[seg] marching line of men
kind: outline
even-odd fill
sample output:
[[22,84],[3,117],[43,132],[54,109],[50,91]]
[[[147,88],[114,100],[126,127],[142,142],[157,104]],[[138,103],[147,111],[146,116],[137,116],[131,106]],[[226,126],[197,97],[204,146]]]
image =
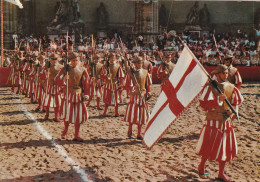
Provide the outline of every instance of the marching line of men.
[[[66,138],[70,124],[74,124],[75,131],[73,140],[81,142],[83,141],[79,134],[81,124],[88,120],[88,108],[91,104],[91,100],[95,100],[97,110],[104,110],[103,115],[107,117],[107,111],[109,106],[114,106],[114,117],[120,116],[118,108],[120,103],[122,103],[122,91],[125,90],[128,101],[125,114],[123,120],[128,122],[128,126],[127,137],[132,138],[132,128],[133,124],[137,125],[137,140],[143,140],[141,128],[148,120],[149,115],[148,100],[152,96],[150,87],[152,83],[152,67],[147,58],[146,54],[142,53],[132,57],[128,54],[123,55],[112,52],[108,53],[96,53],[92,50],[88,54],[88,61],[81,63],[79,53],[75,52],[71,52],[67,55],[63,53],[52,53],[50,56],[46,57],[41,53],[37,55],[36,53],[23,55],[23,53],[19,52],[13,55],[9,80],[12,84],[12,90],[14,93],[17,86],[17,94],[21,93],[30,98],[32,103],[37,101],[38,105],[35,111],[45,111],[45,120],[49,119],[49,109],[53,107],[55,115],[54,121],[59,122],[63,119],[64,129],[61,135],[62,140]],[[222,102],[227,98],[235,109],[243,100],[240,91],[242,80],[238,70],[232,66],[232,57],[226,56],[222,64],[218,65],[212,73],[214,81],[217,81],[223,92],[222,94],[217,93],[211,85],[206,85],[199,101],[203,110],[207,111],[206,122],[201,131],[198,144],[196,149],[196,153],[201,156],[201,161],[198,167],[199,176],[204,179],[208,178],[205,169],[205,164],[207,160],[215,160],[219,162],[219,172],[218,177],[225,181],[233,181],[224,174],[225,164],[233,159],[237,153],[237,146],[232,123],[233,118],[232,113],[228,107]],[[162,62],[157,71],[157,77],[162,80],[161,87],[164,86],[175,66],[171,61],[171,55],[160,55]],[[217,153],[223,146],[225,150],[223,153]],[[101,108],[101,99],[104,104],[104,108]],[[221,138],[227,135],[228,137]]]
[[[61,138],[66,138],[69,123],[74,123],[75,127],[75,135],[73,139],[83,141],[79,136],[79,125],[88,119],[87,107],[91,106],[91,101],[95,100],[95,107],[99,110],[104,110],[103,115],[107,116],[108,106],[114,106],[114,116],[119,118],[119,104],[122,103],[122,91],[125,90],[128,101],[126,111],[123,120],[128,122],[129,126],[127,134],[129,138],[132,136],[132,125],[136,124],[138,127],[137,139],[142,139],[141,129],[149,117],[149,113],[147,100],[152,96],[150,86],[152,83],[152,72],[153,68],[145,52],[140,52],[139,55],[124,54],[112,52],[108,53],[102,52],[97,53],[91,49],[87,54],[87,61],[83,62],[80,61],[82,55],[76,52],[70,52],[67,56],[65,52],[55,52],[48,56],[46,54],[35,52],[30,54],[21,52],[14,53],[11,60],[11,72],[9,78],[12,84],[12,92],[17,87],[16,94],[21,93],[31,98],[31,103],[37,102],[38,106],[35,110],[36,112],[41,111],[45,112],[44,120],[49,120],[49,109],[54,109],[55,116],[54,121],[58,122],[62,119],[64,122],[64,128]],[[158,67],[156,75],[161,81],[162,86],[169,77],[174,68],[175,64],[171,62],[171,55],[158,53],[163,63]],[[242,83],[241,77],[236,68],[232,67],[232,57],[228,56],[223,60],[229,69],[229,75],[228,80],[232,83],[239,89]],[[100,107],[103,100],[104,108]],[[68,64],[65,63],[68,58]]]
[[[75,52],[65,53],[60,52],[52,53],[48,56],[42,52],[35,52],[31,53],[17,52],[12,55],[11,59],[9,80],[12,84],[12,92],[20,93],[30,98],[31,103],[38,103],[36,112],[40,111],[45,113],[44,120],[49,120],[49,110],[53,108],[55,116],[53,120],[56,122],[64,121],[64,130],[61,135],[61,139],[65,139],[68,131],[69,124],[73,123],[75,127],[74,141],[83,141],[79,135],[80,124],[87,121],[89,115],[87,109],[92,104],[99,110],[103,110],[103,116],[108,116],[108,109],[111,105],[114,109],[114,116],[119,118],[119,104],[123,102],[122,93],[125,89],[128,100],[124,121],[129,122],[129,128],[127,134],[130,139],[132,136],[132,124],[138,125],[137,139],[142,140],[141,128],[147,121],[149,113],[147,100],[152,96],[150,86],[152,83],[152,66],[145,53],[141,53],[132,57],[131,55],[112,52],[108,53],[103,52],[99,53],[89,51],[87,55],[87,61],[81,62],[82,54]],[[104,108],[100,107],[103,101]],[[68,58],[68,64],[65,62]]]

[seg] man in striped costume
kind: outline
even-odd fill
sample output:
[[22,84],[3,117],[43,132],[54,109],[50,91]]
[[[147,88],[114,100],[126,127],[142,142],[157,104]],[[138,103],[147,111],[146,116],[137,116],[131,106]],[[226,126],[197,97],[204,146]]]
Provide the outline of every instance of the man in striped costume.
[[171,62],[171,54],[167,54],[169,55],[166,55],[166,58],[158,68],[157,72],[157,76],[160,80],[161,78],[161,89],[162,87],[169,78],[169,77],[173,70],[175,66],[175,64]]
[[46,75],[46,83],[44,93],[44,98],[43,105],[46,112],[44,120],[45,119],[46,121],[49,117],[49,108],[54,108],[55,116],[55,117],[54,121],[59,122],[60,122],[59,117],[59,108],[61,101],[61,97],[60,88],[59,86],[55,84],[54,80],[56,76],[63,67],[58,61],[59,61],[59,56],[56,54],[52,54],[49,59],[50,59],[50,61],[47,66]]
[[127,69],[132,79],[132,81],[134,86],[132,91],[130,94],[130,99],[129,101],[126,109],[126,113],[124,117],[124,121],[126,121],[129,123],[128,132],[128,137],[131,138],[132,134],[132,125],[135,124],[138,126],[137,139],[142,140],[143,138],[141,134],[141,130],[142,126],[147,120],[149,116],[148,113],[148,104],[146,100],[148,94],[149,95],[151,94],[146,90],[150,90],[150,86],[152,82],[148,72],[146,69],[142,68],[143,61],[143,57],[135,57],[133,62],[135,63],[135,70],[128,68]]
[[240,89],[242,84],[242,79],[238,70],[236,69],[238,68],[233,67],[232,62],[233,64],[233,56],[226,56],[224,59],[224,63],[228,68],[228,76],[227,80],[231,83],[235,85],[238,89]]
[[38,106],[35,111],[37,112],[43,109],[42,103],[43,101],[42,96],[43,98],[44,92],[44,84],[46,80],[46,74],[45,76],[44,71],[46,68],[45,61],[44,63],[45,57],[43,55],[39,55],[38,59],[39,63],[39,64],[36,70],[36,78],[37,84],[35,90],[35,98],[38,103]]
[[106,70],[102,71],[107,73],[102,73],[102,74],[105,81],[105,84],[103,88],[103,100],[105,104],[105,107],[103,115],[105,115],[107,114],[108,106],[110,105],[114,105],[115,107],[115,116],[118,117],[119,115],[118,111],[119,95],[119,89],[122,89],[124,74],[121,66],[116,59],[115,54],[116,53],[111,53],[108,58],[109,59],[106,66]]
[[204,89],[201,96],[200,100],[200,104],[203,109],[207,112],[206,116],[206,120],[200,133],[200,135],[196,150],[196,153],[201,156],[201,161],[198,167],[199,175],[201,178],[206,179],[207,177],[207,173],[205,173],[205,164],[207,160],[215,160],[219,162],[219,170],[218,177],[224,181],[233,181],[224,174],[224,170],[225,164],[233,159],[237,154],[237,145],[234,131],[232,121],[236,117],[232,113],[230,109],[224,100],[227,99],[234,108],[237,109],[237,106],[244,100],[239,90],[234,85],[227,81],[228,73],[228,67],[224,65],[218,65],[212,73],[215,75],[218,86],[222,91],[223,94],[219,94],[211,85],[207,85]]
[[66,65],[59,73],[55,79],[55,83],[59,85],[64,87],[64,97],[63,97],[60,109],[61,111],[61,117],[64,122],[64,130],[61,135],[62,139],[65,139],[67,134],[70,122],[74,124],[75,130],[74,141],[83,141],[79,135],[80,125],[88,119],[88,114],[86,105],[83,100],[87,100],[89,96],[86,94],[89,86],[88,82],[89,76],[87,70],[82,65],[79,60],[79,55],[73,52],[69,54],[70,65]]
[[94,57],[94,61],[95,62],[91,63],[89,71],[91,77],[90,82],[89,101],[87,105],[88,106],[89,106],[91,101],[93,97],[95,98],[96,96],[97,108],[99,110],[103,110],[100,105],[101,97],[102,91],[101,93],[102,83],[101,76],[102,70],[104,65],[101,62],[101,56],[100,54],[96,54]]

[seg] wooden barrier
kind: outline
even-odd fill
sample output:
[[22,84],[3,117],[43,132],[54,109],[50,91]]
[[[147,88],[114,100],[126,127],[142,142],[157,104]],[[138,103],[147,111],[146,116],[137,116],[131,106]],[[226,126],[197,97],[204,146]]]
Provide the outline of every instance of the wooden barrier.
[[[237,67],[236,67],[240,73],[243,81],[260,81],[260,66],[255,66],[249,67],[243,66],[239,66]],[[7,83],[7,80],[11,70],[9,67],[1,67],[0,70],[0,87],[4,87],[11,86],[11,82]],[[154,84],[158,84],[160,83],[160,79],[158,79],[156,75],[158,67],[153,67],[153,71],[152,78]],[[210,74],[215,68],[215,66],[205,66],[205,68],[208,72]]]

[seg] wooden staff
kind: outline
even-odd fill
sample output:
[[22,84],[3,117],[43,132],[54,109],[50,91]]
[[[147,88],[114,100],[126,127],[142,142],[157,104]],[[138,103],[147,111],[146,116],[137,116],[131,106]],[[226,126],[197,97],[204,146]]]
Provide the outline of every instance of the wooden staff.
[[41,40],[40,38],[39,49],[39,54],[41,51]]
[[[116,99],[118,98],[115,98],[115,90],[113,86],[113,82],[112,79],[113,79],[110,66],[108,64],[109,71],[110,81],[112,89],[112,93],[114,97],[114,105],[116,108]],[[109,60],[108,59],[108,61],[109,61]]]
[[[144,106],[146,112],[148,116],[150,115],[146,106],[145,101],[142,95],[140,88],[138,86],[138,92],[141,98],[141,100]],[[135,76],[133,68],[131,67],[130,64],[129,65],[130,67],[130,70],[132,77],[133,75],[134,81],[137,85],[138,84],[136,76]],[[119,37],[120,41],[122,46],[123,47],[123,44],[120,35]],[[126,51],[125,53],[125,57],[128,63],[130,62],[129,61],[127,58]],[[122,51],[123,49],[122,47]]]
[[[47,77],[46,90],[45,92],[47,96],[47,92],[49,83],[49,69],[51,68],[47,68]],[[50,63],[49,62],[49,64],[50,64]]]
[[218,48],[217,45],[216,40],[214,35],[213,33],[213,38],[216,48],[217,51],[219,55],[219,59],[221,63],[222,62],[221,59],[220,53]]
[[109,64],[109,59],[108,57],[107,64],[107,65],[109,73],[110,82],[112,89],[112,94],[114,97],[114,105],[116,108],[116,99],[118,98],[115,98],[115,91],[113,86],[112,77],[113,79],[111,72],[111,70]]
[[62,51],[63,51],[62,47],[62,43],[63,39],[59,39],[61,40],[61,42],[60,46]]
[[9,74],[8,78],[6,82],[6,84],[8,84],[11,78],[12,84],[13,87],[13,78],[14,68],[12,68]]
[[135,39],[136,50],[138,46],[137,44],[137,41]]
[[[68,69],[66,72],[67,79],[66,82],[66,112],[69,112],[67,111],[68,105]],[[66,62],[66,67],[68,67],[68,60],[69,52],[68,37],[68,33],[67,31],[66,44],[67,53]]]
[[[24,67],[25,66],[23,69],[23,85],[22,83],[23,87],[23,94],[25,89],[26,84],[25,79],[25,69],[27,65],[25,63]],[[27,63],[27,62],[26,61],[26,63]]]
[[12,86],[14,86],[14,66],[12,69]]
[[36,101],[36,95],[35,91],[37,91],[37,89],[36,89],[38,84],[39,70],[39,62],[36,67],[37,68],[36,71],[36,77],[34,91],[34,97]]
[[[195,59],[195,60],[200,68],[202,69],[205,74],[206,74],[210,81],[210,84],[220,93],[218,94],[223,94],[223,93],[218,86],[216,81],[211,78],[211,77],[205,69],[200,63],[193,53],[188,47],[185,43],[184,45],[191,54]],[[235,110],[227,99],[225,99],[226,104],[228,105],[232,112],[233,113],[236,115],[238,121],[240,122],[238,113]]]
[[17,37],[13,38],[15,39],[15,51],[17,48],[17,42],[16,41]]
[[97,95],[96,93],[96,89],[95,85],[96,87],[95,78],[95,71],[94,66],[95,66],[93,58],[94,50],[94,41],[93,34],[91,35],[92,41],[92,51],[91,58],[92,70],[93,76],[92,74],[93,78],[93,88],[94,86],[93,90],[93,94],[94,100]]

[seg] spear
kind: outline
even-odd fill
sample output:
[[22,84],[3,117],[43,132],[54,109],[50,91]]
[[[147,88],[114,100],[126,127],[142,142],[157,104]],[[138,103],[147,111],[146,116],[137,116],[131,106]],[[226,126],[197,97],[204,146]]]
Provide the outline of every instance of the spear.
[[[141,91],[139,87],[138,88],[138,92],[141,98],[141,102],[142,101],[146,112],[149,117],[149,113],[147,108],[143,97]],[[130,71],[135,83],[137,84],[138,82],[136,76],[135,76],[133,68],[130,66]],[[123,47],[123,44],[120,35],[119,37],[120,41],[122,46]],[[129,63],[129,60],[127,59],[126,52],[125,53],[125,57],[128,63]],[[124,50],[123,48],[121,49]]]
[[[67,112],[68,104],[68,69],[66,72],[67,79],[66,82],[66,110]],[[67,55],[66,58],[66,66],[68,66],[68,53],[69,49],[68,40],[68,33],[67,31],[66,44]]]
[[39,47],[39,54],[41,50],[41,40],[40,38]]
[[93,96],[95,100],[96,94],[96,88],[95,85],[96,87],[95,80],[95,73],[96,75],[94,67],[95,65],[93,60],[94,48],[94,41],[93,34],[91,35],[92,41],[92,51],[91,58],[92,70],[93,76],[92,74],[93,80]]
[[218,53],[219,55],[219,59],[221,63],[221,58],[219,50],[217,46],[216,40],[214,34],[213,35],[213,39]]
[[35,90],[34,91],[34,97],[36,101],[36,95],[35,91],[37,92],[38,83],[39,73],[39,65],[40,67],[39,62],[36,66],[36,78],[35,85],[34,89],[37,89]]

